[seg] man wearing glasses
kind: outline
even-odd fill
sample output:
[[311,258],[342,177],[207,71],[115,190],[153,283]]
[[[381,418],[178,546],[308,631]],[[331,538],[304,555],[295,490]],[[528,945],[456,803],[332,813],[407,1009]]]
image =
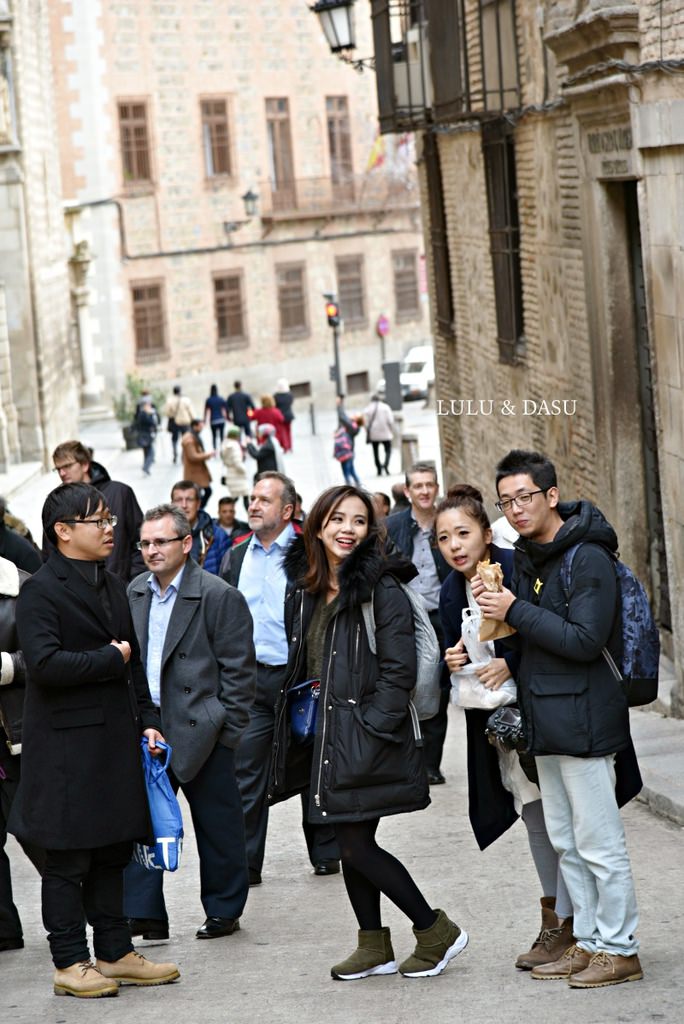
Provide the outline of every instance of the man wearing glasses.
[[90,483],[101,492],[111,513],[117,517],[117,529],[114,536],[114,543],[106,557],[106,567],[127,583],[145,569],[144,563],[136,546],[142,520],[142,512],[133,491],[127,484],[112,480],[104,467],[92,459],[92,451],[79,441],[73,440],[58,445],[52,454],[54,469],[62,483]]
[[[586,501],[560,502],[554,465],[540,453],[513,449],[497,466],[498,507],[518,533],[512,589],[488,593],[477,576],[472,582],[473,592],[485,617],[505,621],[516,629],[521,658],[517,680],[528,751],[535,756],[547,832],[561,859],[561,868],[574,908],[574,942],[555,962],[533,968],[531,977],[540,980],[565,980],[573,988],[601,987],[642,979],[635,932],[638,920],[635,892],[616,792],[616,779],[621,804],[636,795],[642,785],[631,741],[627,701],[622,682],[615,679],[603,653],[605,648],[617,657],[621,643],[621,612],[614,558],[618,543],[614,530],[595,506]],[[575,546],[569,589],[560,577],[564,553]]]
[[[48,561],[21,587],[16,606],[17,632],[28,670],[22,736],[22,775],[7,827],[19,840],[46,850],[42,887],[42,913],[55,966],[54,993],[85,998],[117,995],[119,983],[153,985],[169,983],[180,975],[175,964],[152,964],[134,951],[123,907],[123,873],[136,840],[146,841],[151,826],[141,764],[141,731],[153,752],[161,739],[159,715],[151,701],[122,582],[103,567],[112,549],[115,523],[100,492],[83,483],[59,486],[48,495],[42,511],[43,528],[51,543]],[[95,963],[90,960],[85,923],[92,925]]]
[[[235,749],[248,722],[255,689],[256,673],[252,619],[245,600],[238,590],[203,570],[190,556],[193,538],[187,516],[176,504],[163,504],[146,512],[139,543],[148,571],[138,577],[128,586],[129,602],[154,705],[160,709],[162,728],[172,748],[170,775],[173,786],[182,788],[191,809],[200,863],[201,897],[206,919],[195,935],[202,940],[235,933],[248,895],[248,875],[242,803],[235,774]],[[168,919],[163,893],[163,874],[131,863],[126,873],[126,911],[131,921],[131,933],[151,942],[168,938]]]

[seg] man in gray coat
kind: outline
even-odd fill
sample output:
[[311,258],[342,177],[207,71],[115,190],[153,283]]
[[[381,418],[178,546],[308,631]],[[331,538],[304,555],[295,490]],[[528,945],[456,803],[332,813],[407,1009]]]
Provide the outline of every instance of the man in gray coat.
[[[201,898],[207,919],[197,932],[197,938],[213,938],[230,934],[239,929],[239,920],[249,891],[242,804],[236,780],[234,751],[247,724],[255,689],[256,671],[251,614],[241,593],[222,580],[204,571],[190,557],[192,539],[189,521],[178,505],[164,504],[147,511],[142,524],[140,546],[148,570],[129,585],[128,594],[134,626],[148,676],[152,700],[160,709],[163,732],[172,748],[170,775],[173,786],[182,788],[191,809],[200,862]],[[126,911],[131,921],[131,933],[153,941],[168,938],[168,921],[163,894],[163,875],[131,863],[126,872]]]

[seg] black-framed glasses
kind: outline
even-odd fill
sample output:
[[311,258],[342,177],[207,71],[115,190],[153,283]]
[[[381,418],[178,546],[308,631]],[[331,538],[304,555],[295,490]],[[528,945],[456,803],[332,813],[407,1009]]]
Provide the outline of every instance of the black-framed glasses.
[[63,470],[68,470],[73,466],[77,464],[77,459],[69,462],[53,467],[52,471],[58,473]]
[[512,498],[498,501],[494,504],[496,509],[504,513],[510,510],[514,503],[519,509],[530,504],[534,495],[547,492],[549,488],[545,488],[529,492],[524,492]]
[[160,538],[149,540],[138,541],[136,544],[137,550],[146,551],[152,546],[160,550],[172,543],[177,541],[181,541],[185,539],[182,535],[170,538]]
[[118,518],[115,514],[110,517],[106,517],[95,519],[61,519],[60,522],[71,525],[88,524],[92,524],[96,525],[98,529],[103,531],[109,526],[113,527],[117,526]]

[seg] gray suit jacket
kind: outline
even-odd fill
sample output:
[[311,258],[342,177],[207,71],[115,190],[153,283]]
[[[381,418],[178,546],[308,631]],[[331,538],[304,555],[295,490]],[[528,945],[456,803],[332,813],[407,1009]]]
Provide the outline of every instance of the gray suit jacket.
[[[243,595],[218,577],[204,571],[192,559],[188,559],[169,622],[162,655],[161,682],[161,710],[162,732],[173,748],[171,766],[180,782],[188,782],[197,775],[217,743],[235,749],[248,722],[256,684],[256,670],[252,618]],[[128,594],[134,626],[141,650],[141,661],[146,665],[151,592],[148,584],[149,572],[145,572],[130,583]]]

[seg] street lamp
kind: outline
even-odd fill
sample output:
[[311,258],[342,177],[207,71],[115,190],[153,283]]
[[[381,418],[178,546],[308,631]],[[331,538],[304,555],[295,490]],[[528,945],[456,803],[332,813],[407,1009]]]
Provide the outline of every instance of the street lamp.
[[253,192],[251,188],[245,193],[241,197],[244,204],[246,216],[250,219],[256,215],[259,196]]
[[223,227],[228,247],[232,247],[232,235],[243,226],[249,223],[256,214],[258,201],[258,195],[253,192],[251,188],[241,196],[244,206],[247,219],[241,220],[223,221]]
[[310,9],[319,16],[322,28],[332,54],[356,48],[352,7],[355,0],[319,0]]

